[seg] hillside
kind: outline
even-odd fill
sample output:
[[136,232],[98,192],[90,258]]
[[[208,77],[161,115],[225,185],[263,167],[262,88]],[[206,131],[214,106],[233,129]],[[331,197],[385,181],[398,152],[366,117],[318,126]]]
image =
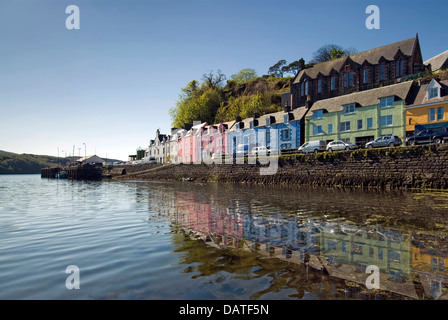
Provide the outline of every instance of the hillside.
[[215,120],[216,123],[234,120],[238,115],[243,118],[252,117],[255,112],[261,115],[274,112],[281,110],[281,93],[289,91],[292,78],[288,77],[283,78],[277,77],[259,77],[248,81],[237,83],[228,80],[227,85],[223,88],[224,100],[221,104],[216,113]]
[[42,155],[24,154],[19,154],[11,153],[4,151],[0,153],[0,174],[41,174],[41,168],[46,167],[55,166],[59,163],[64,163],[67,161],[62,158],[59,158],[51,156]]

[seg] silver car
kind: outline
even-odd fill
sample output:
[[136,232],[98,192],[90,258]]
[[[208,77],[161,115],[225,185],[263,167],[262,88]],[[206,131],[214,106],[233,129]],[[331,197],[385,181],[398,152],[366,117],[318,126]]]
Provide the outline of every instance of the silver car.
[[353,150],[358,148],[359,147],[355,144],[346,143],[346,142],[340,140],[336,140],[328,143],[326,149],[328,152],[340,150]]
[[365,147],[367,148],[378,147],[391,147],[400,146],[402,143],[401,139],[397,136],[382,136],[384,137],[380,137],[373,141],[368,142]]

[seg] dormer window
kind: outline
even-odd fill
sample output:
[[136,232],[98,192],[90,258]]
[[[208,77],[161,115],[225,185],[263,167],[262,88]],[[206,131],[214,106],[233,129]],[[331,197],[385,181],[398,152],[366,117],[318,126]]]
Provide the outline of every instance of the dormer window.
[[253,129],[254,127],[254,121],[250,121],[250,128]]
[[318,93],[322,93],[322,79],[318,79]]
[[434,79],[432,79],[430,83],[428,85],[426,89],[427,93],[427,97],[428,101],[430,99],[440,98],[441,94],[441,85]]
[[354,74],[353,72],[349,72],[344,74],[344,87],[352,87],[354,84]]
[[284,122],[286,125],[289,121],[289,114],[285,114],[284,117]]
[[428,99],[440,98],[438,97],[440,97],[439,90],[440,92],[439,88],[435,87],[434,88],[430,88],[428,91]]
[[344,114],[350,114],[355,112],[355,104],[348,104],[350,105],[345,105],[344,108]]
[[266,120],[266,127],[269,127],[271,124],[271,120],[269,116],[268,118],[266,118],[265,122]]
[[390,107],[394,106],[394,96],[392,96],[390,97],[380,98],[380,108],[383,108]]
[[318,110],[313,113],[313,118],[316,119],[321,119],[323,116],[323,110]]

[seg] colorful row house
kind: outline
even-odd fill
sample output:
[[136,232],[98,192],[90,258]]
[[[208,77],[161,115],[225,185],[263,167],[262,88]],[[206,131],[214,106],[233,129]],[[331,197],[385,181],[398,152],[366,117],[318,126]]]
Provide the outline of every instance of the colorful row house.
[[362,146],[366,143],[382,136],[396,135],[402,139],[405,137],[405,105],[410,101],[413,83],[412,81],[401,83],[383,87],[318,101],[314,103],[306,117],[305,121],[306,141],[321,140],[328,142],[335,140],[341,140],[348,143],[352,143]]

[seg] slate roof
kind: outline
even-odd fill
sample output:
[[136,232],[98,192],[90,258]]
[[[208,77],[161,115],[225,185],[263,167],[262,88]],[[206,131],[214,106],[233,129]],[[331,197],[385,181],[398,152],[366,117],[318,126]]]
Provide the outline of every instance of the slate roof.
[[343,106],[352,103],[357,103],[362,106],[369,106],[379,104],[378,99],[383,97],[396,96],[404,100],[408,97],[413,83],[412,81],[409,81],[401,83],[382,87],[373,89],[340,96],[318,101],[313,104],[307,116],[311,116],[313,111],[325,109],[329,112],[335,112],[343,110]]
[[445,81],[436,81],[440,84],[442,88],[441,93],[441,97],[428,100],[427,101],[426,94],[427,94],[426,89],[430,83],[419,86],[416,90],[415,97],[411,103],[407,106],[405,107],[412,107],[416,106],[429,104],[443,102],[448,101],[448,80],[443,80]]
[[383,57],[389,61],[393,60],[398,51],[401,50],[405,56],[412,56],[418,38],[416,37],[380,47],[343,57],[330,61],[319,63],[311,67],[300,71],[294,80],[294,83],[298,83],[304,74],[312,78],[316,78],[318,74],[329,75],[332,69],[335,69],[338,73],[348,59],[349,59],[361,65],[366,61],[371,64],[378,64],[378,61]]
[[438,70],[447,68],[448,66],[448,50],[444,52],[443,52],[428,60],[423,63],[426,65],[431,64],[431,69],[433,72]]

